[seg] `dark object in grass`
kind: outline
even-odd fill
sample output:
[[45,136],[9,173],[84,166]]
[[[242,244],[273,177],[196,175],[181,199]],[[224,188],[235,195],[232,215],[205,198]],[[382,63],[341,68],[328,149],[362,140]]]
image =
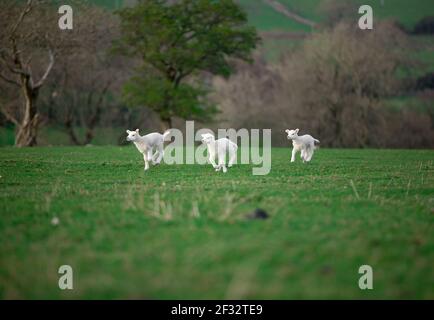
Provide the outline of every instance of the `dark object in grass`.
[[247,218],[250,219],[265,219],[269,218],[269,214],[265,211],[263,209],[257,208],[251,213],[247,215]]
[[334,271],[332,267],[328,265],[324,265],[320,270],[320,272],[321,274],[326,276],[329,275],[333,274]]

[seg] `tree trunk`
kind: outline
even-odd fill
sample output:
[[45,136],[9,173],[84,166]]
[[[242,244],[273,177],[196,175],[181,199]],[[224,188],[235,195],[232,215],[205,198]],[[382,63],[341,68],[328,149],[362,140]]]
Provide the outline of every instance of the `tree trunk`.
[[73,122],[72,117],[69,115],[67,115],[67,117],[64,124],[65,124],[65,127],[70,139],[70,142],[75,145],[80,145],[80,142],[76,134],[75,133],[72,122]]
[[40,116],[38,112],[35,104],[38,94],[39,89],[32,89],[28,83],[25,82],[23,91],[25,100],[25,105],[24,116],[22,121],[18,128],[15,139],[15,146],[20,147],[35,146],[37,143],[37,135],[39,127],[40,121]]
[[169,129],[172,128],[172,121],[171,117],[167,117],[169,118],[161,118],[161,125],[163,132],[164,132]]
[[340,107],[336,104],[333,104],[330,110],[334,124],[334,136],[331,145],[333,147],[342,147],[342,127],[341,118],[342,111]]
[[84,145],[87,145],[91,143],[94,137],[94,130],[99,120],[101,112],[101,108],[98,106],[101,104],[102,100],[102,94],[101,97],[97,107],[95,111],[87,125],[87,128],[85,138]]

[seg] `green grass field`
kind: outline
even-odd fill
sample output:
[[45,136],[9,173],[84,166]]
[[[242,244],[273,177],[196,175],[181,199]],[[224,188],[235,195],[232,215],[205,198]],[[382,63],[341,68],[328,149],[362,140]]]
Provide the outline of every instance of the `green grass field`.
[[[133,146],[123,147],[83,147],[0,148],[0,298],[53,298],[58,299],[91,298],[174,298],[178,299],[231,298],[285,299],[304,298],[383,298],[434,299],[434,206],[433,151],[375,150],[345,150],[319,149],[310,165],[289,164],[289,149],[273,149],[272,170],[268,176],[252,176],[250,165],[235,166],[226,175],[214,172],[210,166],[188,165],[160,165],[145,173],[140,156]],[[72,265],[74,272],[74,290],[59,291],[57,269],[64,264]],[[358,288],[358,267],[364,264],[372,265],[374,272],[374,290],[363,291]],[[271,217],[266,220],[247,220],[244,215],[259,207],[268,211]],[[58,226],[50,223],[55,216],[60,220]]]

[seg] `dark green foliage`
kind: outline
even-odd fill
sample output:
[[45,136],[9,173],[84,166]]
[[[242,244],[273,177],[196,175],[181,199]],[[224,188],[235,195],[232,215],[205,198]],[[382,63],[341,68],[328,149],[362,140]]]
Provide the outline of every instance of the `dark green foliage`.
[[201,97],[205,95],[207,91],[203,88],[193,86],[185,83],[181,83],[175,87],[172,82],[166,78],[154,75],[154,77],[144,72],[134,77],[124,85],[124,97],[129,104],[134,106],[141,105],[146,105],[157,111],[162,119],[167,121],[174,115],[184,118],[210,120],[212,115],[216,112],[215,107]]
[[259,40],[255,28],[247,25],[247,15],[231,0],[214,1],[210,0],[183,0],[179,1],[153,0],[144,0],[134,7],[128,7],[118,11],[121,21],[122,39],[114,46],[122,53],[141,58],[143,63],[137,76],[133,78],[124,90],[127,100],[132,104],[140,104],[148,106],[158,112],[163,120],[170,121],[171,116],[180,116],[186,118],[198,118],[215,109],[200,100],[206,92],[204,85],[200,85],[197,76],[200,72],[204,72],[227,77],[232,73],[233,69],[230,62],[230,57],[250,61],[250,55]]

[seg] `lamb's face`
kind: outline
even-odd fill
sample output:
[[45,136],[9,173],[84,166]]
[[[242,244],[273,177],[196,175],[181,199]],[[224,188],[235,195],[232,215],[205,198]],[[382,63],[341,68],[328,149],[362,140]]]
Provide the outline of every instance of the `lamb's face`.
[[204,134],[202,134],[202,143],[207,144],[209,144],[216,139],[214,137],[212,134],[206,133]]
[[298,135],[299,129],[294,130],[290,130],[288,128],[285,132],[287,133],[287,138],[290,140],[292,140],[298,137]]
[[139,133],[139,129],[137,129],[134,131],[126,130],[126,132],[128,135],[126,138],[127,141],[129,141],[133,142],[137,140],[140,136]]

